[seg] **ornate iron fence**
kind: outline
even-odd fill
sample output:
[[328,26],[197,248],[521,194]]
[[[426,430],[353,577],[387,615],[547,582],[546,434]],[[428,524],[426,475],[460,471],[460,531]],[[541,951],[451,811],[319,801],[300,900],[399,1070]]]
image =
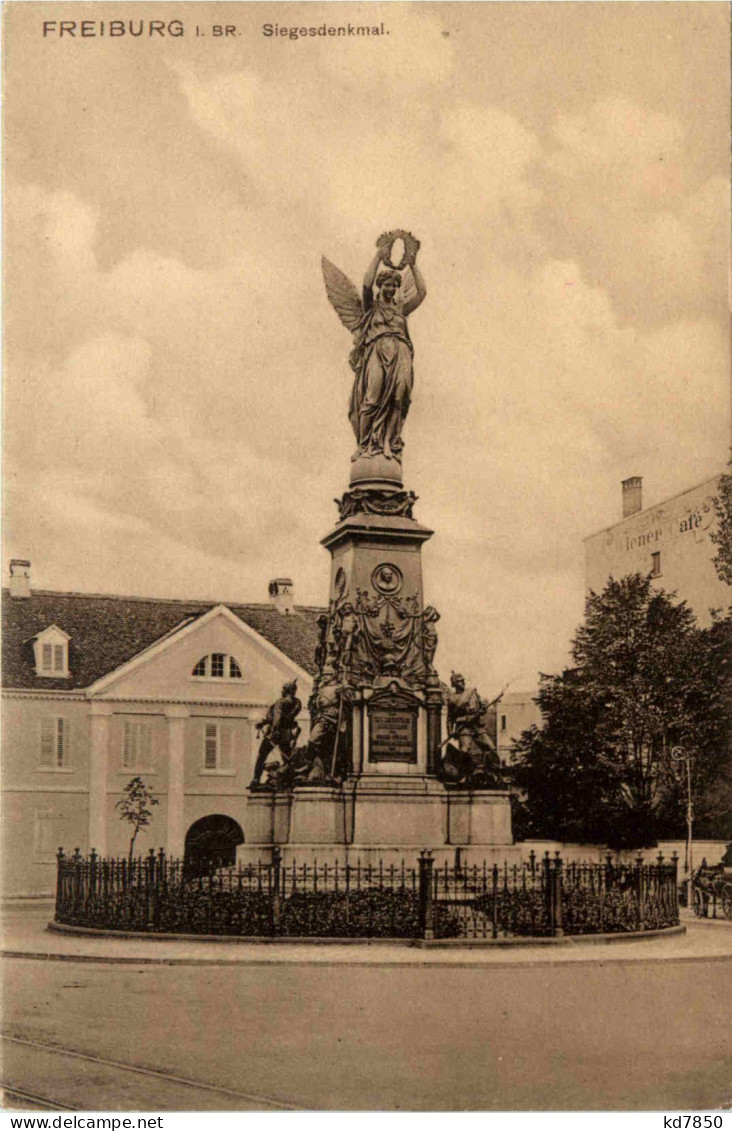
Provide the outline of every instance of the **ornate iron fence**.
[[276,937],[439,939],[494,939],[517,936],[547,937],[632,931],[676,925],[678,918],[676,860],[646,864],[640,858],[631,865],[615,865],[609,856],[604,864],[565,864],[558,854],[510,866],[435,867],[431,853],[424,851],[413,865],[355,864],[282,864],[280,849],[273,849],[273,861],[193,876],[186,872],[183,860],[169,859],[162,850],[132,860],[58,853],[56,920],[66,924],[122,931]]
[[193,933],[248,936],[410,938],[419,937],[419,867],[377,864],[282,864],[279,848],[273,850],[273,864],[260,863],[236,869],[220,869],[208,875],[188,875],[182,860],[168,859],[162,850],[133,860],[99,857],[92,852],[88,858],[58,854],[56,918],[59,922],[97,928],[158,933]]
[[665,864],[662,854],[650,865],[640,857],[631,864],[614,864],[610,855],[604,863],[564,863],[559,853],[538,860],[533,852],[526,863],[499,866],[443,867],[430,869],[432,928],[434,938],[493,938],[517,936],[554,937],[572,935],[632,932],[678,925],[677,859]]

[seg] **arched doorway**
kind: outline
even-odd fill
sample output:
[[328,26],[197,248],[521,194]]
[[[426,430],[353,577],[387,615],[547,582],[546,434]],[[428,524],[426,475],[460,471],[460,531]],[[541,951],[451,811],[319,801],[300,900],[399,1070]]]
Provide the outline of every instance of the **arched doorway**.
[[224,867],[235,866],[237,845],[244,843],[244,834],[238,823],[230,817],[218,813],[200,819],[193,823],[186,834],[185,843],[185,871],[190,874],[202,874]]

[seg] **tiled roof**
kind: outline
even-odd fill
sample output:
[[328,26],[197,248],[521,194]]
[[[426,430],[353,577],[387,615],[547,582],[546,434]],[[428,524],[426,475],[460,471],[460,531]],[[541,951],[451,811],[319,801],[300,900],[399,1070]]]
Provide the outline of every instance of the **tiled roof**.
[[[8,688],[41,688],[51,690],[67,690],[86,687],[131,659],[189,618],[201,616],[221,603],[289,658],[311,674],[315,674],[313,657],[318,635],[316,619],[322,609],[297,606],[292,614],[284,615],[271,606],[260,604],[243,605],[220,602],[185,601],[53,592],[37,590],[28,598],[11,598],[7,590],[2,591],[3,632],[2,645],[3,685]],[[36,676],[32,640],[39,632],[54,624],[70,635],[69,666],[71,678],[57,679]]]

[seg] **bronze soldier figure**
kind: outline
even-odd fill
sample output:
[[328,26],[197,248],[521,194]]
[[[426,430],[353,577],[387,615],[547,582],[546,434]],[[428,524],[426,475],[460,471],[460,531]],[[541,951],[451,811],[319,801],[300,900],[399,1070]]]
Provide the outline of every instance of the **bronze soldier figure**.
[[260,786],[261,777],[269,755],[278,747],[285,761],[289,760],[301,730],[297,720],[303,705],[296,696],[297,684],[295,680],[285,684],[282,688],[282,696],[270,706],[264,719],[256,725],[256,730],[265,732],[259,749],[253,778],[249,788],[256,788]]

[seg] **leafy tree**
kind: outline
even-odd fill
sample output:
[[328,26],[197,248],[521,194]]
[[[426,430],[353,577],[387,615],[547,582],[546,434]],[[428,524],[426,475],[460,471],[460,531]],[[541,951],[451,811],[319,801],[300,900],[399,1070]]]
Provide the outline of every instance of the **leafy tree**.
[[[699,655],[704,677],[695,689],[691,698],[695,718],[694,727],[681,736],[681,746],[689,748],[693,756],[692,777],[695,834],[704,837],[728,838],[732,836],[732,617],[715,615],[710,627],[699,632]],[[662,797],[658,815],[659,835],[675,835],[679,828],[678,814],[685,809],[686,799],[685,773],[679,773],[673,782],[666,779],[667,793]]]
[[116,807],[120,809],[120,819],[128,822],[133,831],[130,842],[129,851],[129,860],[133,859],[134,844],[139,831],[149,825],[152,817],[152,806],[157,806],[160,802],[154,797],[141,777],[136,776],[128,782],[123,791],[125,796],[116,803]]
[[578,628],[572,647],[574,666],[558,676],[542,676],[538,700],[544,724],[523,733],[515,746],[517,783],[523,793],[522,818],[530,832],[569,839],[602,840],[617,848],[653,844],[659,831],[682,830],[686,784],[679,782],[671,752],[676,745],[691,745],[695,756],[695,783],[700,796],[721,780],[729,763],[729,689],[730,621],[718,619],[709,630],[700,630],[688,605],[653,587],[650,577],[636,574],[608,582],[604,592],[587,597],[585,623]]
[[543,726],[524,731],[514,745],[513,752],[518,760],[513,773],[514,782],[520,791],[515,817],[515,830],[518,836],[547,836],[568,841],[607,840],[609,800],[614,792],[614,777],[608,770],[608,760],[599,755],[596,722],[602,704],[590,700],[584,691],[579,673],[573,669],[556,676],[542,675],[537,700],[543,719]]
[[715,506],[719,522],[717,530],[711,532],[711,540],[717,547],[717,552],[713,560],[718,576],[728,584],[732,585],[732,457],[728,464],[728,472],[722,475],[720,481],[719,493],[715,498]]

